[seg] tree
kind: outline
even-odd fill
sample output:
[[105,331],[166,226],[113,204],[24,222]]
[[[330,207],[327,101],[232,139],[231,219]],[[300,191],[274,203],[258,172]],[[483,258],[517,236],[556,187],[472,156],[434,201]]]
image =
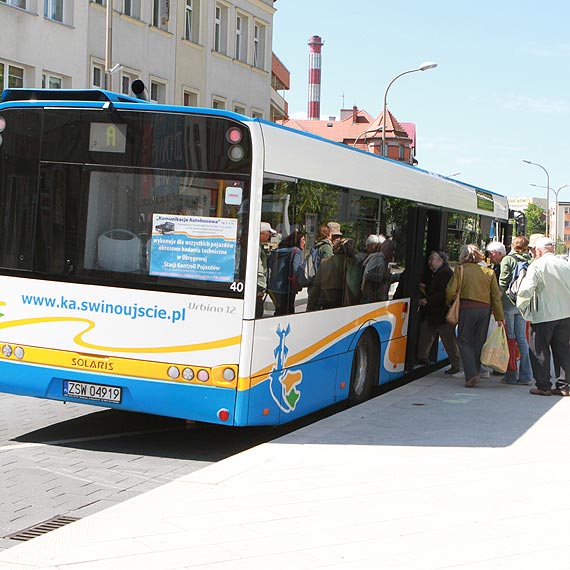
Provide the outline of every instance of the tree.
[[529,236],[535,233],[540,233],[544,234],[546,229],[546,223],[545,212],[542,208],[535,204],[529,204],[526,210],[527,230],[527,235]]

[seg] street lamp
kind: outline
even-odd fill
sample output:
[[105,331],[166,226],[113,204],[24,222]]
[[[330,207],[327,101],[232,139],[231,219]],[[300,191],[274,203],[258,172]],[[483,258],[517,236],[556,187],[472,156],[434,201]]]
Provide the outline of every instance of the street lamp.
[[550,238],[549,227],[550,227],[549,220],[550,215],[549,210],[549,192],[550,188],[549,181],[549,175],[547,170],[541,165],[530,161],[523,158],[523,162],[529,164],[537,166],[541,168],[545,173],[547,178],[546,193],[546,210],[547,214],[546,216],[545,235]]
[[431,69],[436,68],[438,64],[433,62],[426,62],[419,67],[415,69],[408,70],[401,73],[392,79],[385,90],[383,106],[382,134],[382,156],[386,156],[386,140],[385,136],[386,130],[386,122],[387,102],[387,98],[388,92],[391,86],[396,80],[404,75],[415,72],[428,70]]
[[[561,190],[569,186],[567,183],[556,190],[549,188],[555,195],[555,237],[554,235],[555,244],[557,243],[559,226],[558,219],[558,195]],[[545,188],[544,186],[537,185],[531,183],[530,185],[534,187]]]
[[382,130],[382,125],[371,129],[368,129],[360,133],[356,138],[352,146],[355,147],[359,139],[364,135],[366,135],[370,133],[375,133],[381,130]]

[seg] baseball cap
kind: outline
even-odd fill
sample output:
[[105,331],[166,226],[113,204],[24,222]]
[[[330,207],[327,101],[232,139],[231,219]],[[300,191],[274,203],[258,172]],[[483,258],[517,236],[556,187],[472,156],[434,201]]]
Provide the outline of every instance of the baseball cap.
[[331,236],[342,236],[340,225],[338,222],[328,222],[327,226],[329,227],[331,234]]
[[277,232],[271,227],[270,223],[266,222],[261,222],[260,225],[260,232],[270,232],[272,236],[277,234]]
[[536,240],[534,247],[538,249],[542,249],[547,247],[551,247],[555,244],[554,243],[552,239],[547,237],[541,237]]
[[538,233],[534,233],[536,234],[532,234],[529,238],[529,243],[528,247],[531,248],[535,248],[536,246],[536,242],[538,239],[546,237],[544,234]]

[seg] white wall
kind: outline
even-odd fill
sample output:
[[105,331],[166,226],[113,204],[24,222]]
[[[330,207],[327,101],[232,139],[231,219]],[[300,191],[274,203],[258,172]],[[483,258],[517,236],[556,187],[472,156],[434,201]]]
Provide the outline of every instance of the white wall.
[[[200,0],[200,35],[197,42],[184,41],[184,17],[185,0],[171,0],[170,18],[166,31],[151,26],[153,0],[141,0],[141,20],[128,17],[118,11],[124,6],[122,1],[114,0],[112,65],[119,64],[124,67],[112,76],[112,90],[121,91],[121,73],[128,73],[143,80],[149,89],[152,77],[166,84],[166,103],[183,104],[183,88],[198,92],[198,105],[210,107],[214,96],[224,99],[228,110],[233,110],[234,102],[244,106],[248,115],[260,110],[265,118],[269,118],[271,87],[272,19],[275,11],[272,0],[238,0],[222,2],[227,7],[226,54],[214,52],[214,17],[216,0]],[[44,0],[27,0],[27,9],[23,10],[0,3],[0,20],[3,32],[0,36],[0,62],[25,68],[24,87],[40,87],[42,71],[62,76],[64,88],[87,88],[91,86],[91,68],[94,61],[104,66],[106,45],[106,7],[87,0],[64,0],[64,24],[44,18]],[[235,59],[235,33],[236,9],[248,18],[246,62]],[[264,64],[262,70],[253,65],[253,26],[256,21],[265,26]]]

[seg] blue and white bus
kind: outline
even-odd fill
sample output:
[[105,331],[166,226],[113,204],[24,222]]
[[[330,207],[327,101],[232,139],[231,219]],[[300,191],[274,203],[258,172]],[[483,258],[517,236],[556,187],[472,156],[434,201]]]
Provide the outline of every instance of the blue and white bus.
[[[507,231],[508,205],[505,197],[387,159],[270,123],[218,110],[158,105],[103,90],[4,90],[0,107],[0,388],[2,392],[237,426],[285,423],[340,401],[361,402],[377,385],[399,379],[413,366],[418,324],[418,286],[430,250],[448,250],[453,258],[462,243],[498,238]],[[314,241],[314,226],[334,219],[362,250],[368,234],[387,234],[398,244],[394,271],[403,271],[398,287],[386,301],[305,312],[306,290],[298,295],[294,314],[276,317],[269,297],[263,315],[256,319],[257,276],[260,247],[260,222],[267,221],[284,236],[295,227],[309,228],[308,242]],[[441,348],[434,359],[446,358]]]

